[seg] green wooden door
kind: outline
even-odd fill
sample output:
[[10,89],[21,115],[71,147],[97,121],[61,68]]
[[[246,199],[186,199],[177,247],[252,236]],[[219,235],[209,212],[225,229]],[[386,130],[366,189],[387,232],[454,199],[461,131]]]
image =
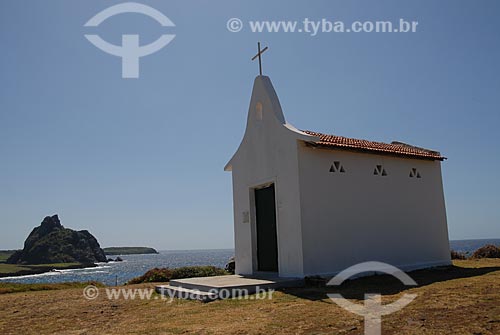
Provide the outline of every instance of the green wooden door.
[[275,191],[274,184],[261,189],[255,189],[256,218],[257,234],[257,253],[258,271],[278,272],[278,253],[277,238],[276,219],[275,196]]

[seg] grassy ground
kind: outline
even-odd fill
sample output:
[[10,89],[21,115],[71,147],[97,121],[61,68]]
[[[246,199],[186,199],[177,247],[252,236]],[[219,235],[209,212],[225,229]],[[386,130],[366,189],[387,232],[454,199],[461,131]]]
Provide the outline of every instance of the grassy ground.
[[40,273],[49,271],[52,269],[66,269],[75,268],[83,265],[80,263],[60,263],[48,264],[28,265],[8,264],[4,263],[0,263],[0,277],[5,276]]
[[[500,259],[456,261],[455,267],[444,270],[418,271],[410,274],[420,286],[412,288],[405,288],[392,278],[385,276],[364,278],[350,282],[338,289],[313,287],[290,289],[275,293],[272,300],[223,300],[205,304],[194,301],[174,300],[171,304],[160,299],[142,300],[108,300],[102,287],[98,298],[90,301],[85,299],[81,288],[65,288],[54,291],[41,291],[0,294],[0,334],[232,334],[364,334],[362,318],[347,312],[330,301],[325,293],[338,292],[358,303],[365,292],[382,292],[384,303],[395,301],[404,293],[417,294],[417,298],[404,309],[383,318],[383,334],[458,334],[495,335],[500,334]],[[153,288],[152,284],[131,285],[126,288]]]
[[86,283],[60,283],[38,284],[31,284],[9,283],[0,283],[0,294],[17,293],[23,292],[38,291],[42,291],[59,290],[75,288],[80,289],[84,289],[88,285],[93,285],[99,287],[104,287],[104,285],[97,283],[92,282]]
[[14,250],[0,250],[0,263],[5,263],[5,261],[16,251]]
[[6,274],[13,273],[25,270],[29,270],[29,268],[28,267],[24,267],[16,264],[10,264],[0,263],[0,274]]

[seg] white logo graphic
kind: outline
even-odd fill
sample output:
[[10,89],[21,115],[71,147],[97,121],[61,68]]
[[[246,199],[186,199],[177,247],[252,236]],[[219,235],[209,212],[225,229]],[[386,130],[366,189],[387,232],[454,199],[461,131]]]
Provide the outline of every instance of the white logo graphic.
[[95,286],[93,285],[89,285],[85,287],[83,293],[84,297],[88,300],[92,300],[96,299],[99,295],[99,289]]
[[[122,58],[122,78],[139,78],[139,58],[156,52],[163,48],[176,37],[172,34],[164,34],[155,41],[147,45],[139,46],[139,35],[133,34],[126,34],[122,35],[122,45],[118,46],[107,42],[97,35],[90,34],[86,34],[85,37],[94,45],[105,52]],[[96,27],[109,18],[115,15],[125,13],[137,13],[146,15],[156,20],[161,26],[168,27],[175,27],[175,24],[166,16],[154,8],[138,3],[129,2],[115,5],[105,9],[94,16],[83,26],[88,27]]]
[[[365,335],[381,335],[381,317],[395,312],[400,310],[409,304],[416,298],[417,294],[405,294],[398,300],[390,304],[382,305],[381,300],[381,295],[377,293],[366,293],[364,305],[360,305],[353,303],[346,299],[340,294],[328,294],[331,300],[341,307],[353,313],[364,317],[365,327]],[[347,279],[356,275],[367,272],[376,272],[389,274],[397,278],[406,286],[413,286],[418,285],[414,280],[401,270],[389,264],[378,262],[365,262],[349,267],[330,280],[327,285],[330,286],[338,286]]]
[[242,30],[243,26],[243,22],[238,18],[232,18],[228,20],[226,25],[227,29],[231,32],[238,32]]

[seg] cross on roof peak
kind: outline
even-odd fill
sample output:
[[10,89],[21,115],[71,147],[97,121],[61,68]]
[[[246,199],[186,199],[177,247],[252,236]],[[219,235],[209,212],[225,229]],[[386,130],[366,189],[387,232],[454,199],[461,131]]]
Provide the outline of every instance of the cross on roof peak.
[[256,59],[257,57],[259,60],[259,73],[262,77],[262,68],[261,55],[268,49],[267,45],[264,49],[261,50],[261,46],[259,41],[258,44],[258,53],[251,59],[252,61]]

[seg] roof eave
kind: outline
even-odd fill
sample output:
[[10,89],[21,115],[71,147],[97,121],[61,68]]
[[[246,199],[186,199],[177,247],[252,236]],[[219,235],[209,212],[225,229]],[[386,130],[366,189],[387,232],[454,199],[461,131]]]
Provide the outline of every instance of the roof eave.
[[345,146],[330,144],[325,144],[307,141],[305,141],[305,145],[312,147],[321,148],[329,150],[340,150],[367,153],[383,155],[414,159],[431,160],[433,161],[436,160],[442,161],[447,160],[447,157],[441,156],[431,156],[408,153],[387,151],[382,149],[374,149],[362,148],[351,146]]

